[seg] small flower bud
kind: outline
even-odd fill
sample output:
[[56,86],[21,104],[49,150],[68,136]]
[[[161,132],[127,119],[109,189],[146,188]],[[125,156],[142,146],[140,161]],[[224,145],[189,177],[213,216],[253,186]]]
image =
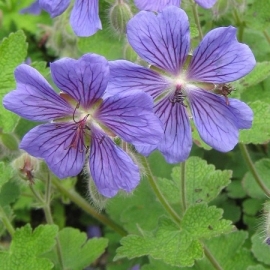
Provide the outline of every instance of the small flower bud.
[[124,35],[126,32],[126,25],[129,20],[133,17],[133,15],[130,8],[128,4],[127,4],[122,1],[118,0],[111,8],[109,13],[109,17],[110,23],[113,29],[116,33],[120,35]]
[[216,20],[220,18],[222,16],[228,11],[228,6],[229,8],[228,3],[230,1],[224,0],[221,0],[217,1],[215,5],[212,7],[213,15]]
[[231,0],[231,4],[230,5],[234,7],[241,13],[243,13],[245,10],[247,6],[246,0]]
[[39,162],[36,158],[31,156],[27,153],[23,153],[23,154],[14,160],[13,161],[11,164],[13,168],[17,171],[22,178],[23,179],[28,181],[32,184],[34,183],[34,179],[35,175],[39,168]]

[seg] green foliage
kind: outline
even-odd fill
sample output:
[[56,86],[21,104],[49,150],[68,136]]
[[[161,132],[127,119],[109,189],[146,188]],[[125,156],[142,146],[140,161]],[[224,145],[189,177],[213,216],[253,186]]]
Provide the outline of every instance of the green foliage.
[[261,211],[264,200],[252,199],[254,198],[248,198],[250,199],[246,199],[243,203],[243,212],[248,215],[252,215],[254,216],[260,211]]
[[[256,181],[253,176],[249,171],[245,176],[243,180],[243,185],[246,191],[249,195],[250,197],[258,199],[266,199],[266,195],[265,194],[262,190],[256,183]],[[262,159],[255,163],[256,172],[257,171],[259,176],[268,189],[270,188],[270,180],[269,176],[270,164],[270,159]]]
[[[232,84],[234,88],[238,91],[243,91],[244,89],[258,84],[269,77],[270,75],[270,62],[261,62],[257,63],[254,69],[246,76],[240,80]],[[255,95],[258,97],[258,94]]]
[[50,18],[48,14],[44,12],[43,12],[38,16],[34,16],[30,14],[21,14],[19,17],[20,10],[26,7],[32,3],[34,1],[30,0],[19,1],[13,0],[8,0],[10,1],[5,1],[6,3],[1,6],[2,11],[4,14],[3,27],[8,29],[13,26],[17,29],[24,29],[34,34],[37,33],[40,22],[47,23],[47,25],[50,21]]
[[243,188],[242,184],[240,180],[233,180],[230,184],[226,189],[227,189],[228,195],[231,198],[244,198],[246,195],[246,193],[244,189]]
[[[142,229],[147,230],[151,230],[155,228],[156,224],[156,220],[162,215],[166,215],[165,211],[161,205],[156,199],[154,194],[145,178],[144,178],[131,196],[124,197],[119,195],[111,199],[108,203],[106,210],[113,220],[120,222],[125,229],[133,233],[138,232]],[[151,215],[148,214],[151,213]]]
[[269,246],[263,241],[265,240],[262,234],[257,232],[258,233],[254,234],[251,238],[252,244],[252,252],[258,261],[263,263],[267,265],[270,265]]
[[182,266],[192,266],[195,259],[199,259],[203,257],[203,245],[201,240],[220,235],[222,233],[229,233],[232,229],[231,222],[226,220],[221,220],[222,211],[213,206],[208,208],[205,204],[198,204],[190,207],[185,213],[180,226],[176,225],[174,222],[167,218],[160,218],[157,229],[151,233],[143,233],[143,236],[130,235],[122,239],[121,242],[122,246],[117,249],[117,254],[115,259],[126,257],[131,258],[148,255],[156,259],[161,259],[165,262],[171,265]]
[[[79,230],[72,228],[67,228],[67,227],[59,232],[59,240],[62,254],[64,269],[80,270],[87,266],[93,262],[104,253],[105,249],[108,244],[108,240],[104,238],[94,238],[87,241],[87,234],[79,231]],[[56,269],[61,269],[58,259],[55,253],[51,251],[51,252],[47,254],[48,258],[51,258],[55,265]]]
[[185,172],[182,172],[183,168],[179,166],[173,168],[171,176],[172,177],[172,181],[165,179],[159,179],[160,185],[164,193],[171,203],[176,203],[179,198],[182,189],[180,181],[181,177],[181,173],[185,173],[185,181],[186,185],[185,190],[186,202],[187,206],[189,206],[199,202],[209,202],[215,198],[220,192],[220,191],[230,183],[231,171],[225,171],[215,170],[215,167],[212,165],[208,165],[205,161],[200,158],[196,157],[191,157],[187,160],[185,168],[184,167]]
[[12,170],[10,166],[6,166],[4,162],[0,162],[0,191],[1,193],[1,189],[5,183],[9,180],[12,174]]
[[246,144],[252,143],[256,144],[260,144],[268,142],[270,139],[270,128],[269,130],[270,123],[270,119],[269,117],[265,117],[266,115],[270,115],[270,105],[267,103],[260,101],[255,101],[253,102],[248,104],[251,108],[252,109],[254,114],[254,118],[253,123],[251,129],[245,130],[241,130],[239,140],[239,142]]
[[26,270],[24,269],[33,270],[47,270],[52,269],[53,265],[48,259],[40,257],[41,255],[48,251],[52,249],[55,244],[55,239],[57,232],[57,226],[53,225],[41,225],[32,232],[30,225],[25,226],[16,230],[10,247],[8,251],[0,251],[0,264],[2,270]]
[[4,206],[8,205],[16,200],[17,200],[18,196],[20,195],[20,191],[18,183],[15,181],[8,181],[3,185],[1,190],[0,193],[0,206]]
[[[268,209],[262,210],[266,196],[250,172],[251,168],[244,160],[239,146],[228,153],[219,153],[203,142],[191,119],[193,143],[191,157],[183,164],[168,164],[158,151],[153,152],[148,159],[154,179],[145,174],[139,185],[131,194],[121,193],[107,202],[106,211],[89,216],[89,211],[83,212],[89,206],[77,192],[85,194],[86,184],[82,181],[83,175],[63,180],[57,187],[54,181],[57,176],[51,175],[53,185],[49,189],[46,183],[48,168],[39,170],[38,179],[30,186],[13,173],[10,164],[17,154],[19,142],[25,134],[38,124],[18,117],[0,106],[0,270],[35,269],[62,269],[56,247],[56,238],[61,248],[63,268],[73,270],[88,269],[90,264],[95,262],[94,268],[105,268],[109,270],[123,270],[130,269],[138,263],[143,270],[210,269],[237,270],[241,269],[254,270],[270,269],[269,248],[264,242],[269,233]],[[62,56],[71,56],[77,58],[84,53],[98,53],[110,60],[126,58],[135,62],[140,61],[138,56],[129,46],[125,35],[116,35],[109,23],[109,10],[116,0],[99,0],[99,12],[103,29],[91,37],[83,38],[76,37],[70,28],[69,17],[72,6],[62,15],[53,20],[44,10],[39,17],[18,12],[34,1],[0,0],[0,39],[4,38],[0,45],[0,96],[1,100],[7,93],[16,88],[13,70],[29,56],[33,59],[31,66],[35,68],[51,83],[49,63]],[[258,63],[251,73],[231,84],[234,89],[230,97],[239,99],[249,104],[255,114],[252,129],[240,131],[239,142],[249,145],[250,154],[255,163],[255,170],[269,190],[270,152],[269,148],[270,134],[270,94],[270,31],[270,2],[266,0],[218,0],[213,9],[204,9],[198,6],[198,17],[204,36],[215,27],[234,25],[237,29],[237,39],[251,48]],[[190,24],[190,52],[196,48],[200,41],[198,28],[190,0],[183,0],[180,7],[187,12]],[[86,233],[70,227],[83,228],[93,224],[101,226],[105,238],[93,239],[88,240]],[[50,206],[54,223],[62,230],[58,233],[57,227],[52,225],[37,225],[45,221],[44,213],[45,199],[50,199]],[[123,238],[109,226],[115,222],[126,231],[127,235]],[[12,233],[12,225],[30,223],[34,230],[28,224]],[[133,1],[126,1],[134,15],[138,12]],[[254,231],[264,223],[260,233]],[[37,199],[32,190],[39,194],[41,199]],[[98,258],[106,250],[106,257]],[[212,257],[220,267],[213,265]],[[112,221],[107,221],[106,213]],[[27,41],[30,45],[27,53]]]
[[[11,90],[15,88],[15,83],[13,75],[14,70],[16,66],[22,63],[25,59],[27,52],[27,44],[25,40],[26,38],[22,31],[18,31],[18,32],[10,34],[8,38],[5,38],[2,42],[0,46],[0,91],[0,99],[2,103],[3,96]],[[0,126],[3,131],[7,132],[11,132],[16,124],[19,118],[18,116],[5,110],[1,105],[0,107]]]
[[[248,266],[256,264],[252,256],[250,251],[243,245],[248,236],[247,232],[241,231],[237,231],[232,233],[220,236],[216,238],[211,238],[210,240],[204,241],[211,253],[215,258],[218,262],[222,269],[247,269]],[[201,269],[211,269],[208,261],[204,261],[205,263],[203,267],[199,262]],[[208,267],[205,266],[208,265]]]
[[270,2],[266,0],[254,0],[253,4],[250,10],[249,10],[248,22],[248,26],[254,29],[260,30],[261,31],[265,29],[270,26],[270,19],[269,14],[270,6]]

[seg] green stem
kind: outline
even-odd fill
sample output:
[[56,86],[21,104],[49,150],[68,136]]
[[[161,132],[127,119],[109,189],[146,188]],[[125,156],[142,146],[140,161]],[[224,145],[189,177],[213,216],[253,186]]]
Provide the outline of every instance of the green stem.
[[87,213],[105,225],[106,225],[110,227],[116,232],[122,236],[126,236],[127,232],[121,227],[117,224],[104,215],[103,215],[99,213],[82,197],[75,191],[73,190],[69,190],[62,186],[59,180],[53,178],[52,181],[53,185],[58,189],[58,191],[67,197],[78,206],[84,210]]
[[266,195],[266,196],[270,197],[270,191],[264,183],[257,171],[255,166],[250,156],[247,148],[246,145],[240,143],[239,146],[243,157],[249,169],[255,180],[259,186],[263,191]]
[[235,23],[238,27],[238,39],[241,43],[243,41],[244,29],[244,24],[240,18],[237,10],[235,9],[233,10],[233,14],[235,22]]
[[263,33],[268,43],[270,44],[270,37],[268,33],[266,32],[268,31],[263,31]]
[[161,192],[155,180],[148,162],[146,158],[144,156],[142,159],[143,164],[145,168],[148,179],[149,182],[153,190],[160,202],[166,210],[178,224],[179,223],[182,221],[178,215],[175,211],[170,205],[166,199]]
[[[51,211],[50,202],[51,204],[51,174],[49,170],[48,171],[48,175],[46,183],[45,203],[45,205],[43,209],[44,211],[47,223],[53,225],[54,223]],[[65,269],[64,264],[61,247],[60,241],[58,235],[56,238],[56,250],[57,254],[61,269]]]
[[183,211],[184,213],[187,207],[186,200],[186,162],[182,162],[180,166],[181,166],[181,193],[182,203]]
[[204,251],[205,255],[207,258],[211,263],[214,267],[215,269],[219,270],[223,270],[223,269],[219,264],[215,258],[207,247],[208,246],[204,245]]
[[36,190],[35,190],[33,185],[31,183],[29,186],[33,194],[39,202],[43,205],[45,204],[45,201],[44,200]]
[[11,236],[13,236],[15,232],[15,230],[12,225],[3,208],[2,207],[1,205],[0,208],[0,218],[5,227]]
[[[42,205],[43,210],[45,215],[46,222],[51,225],[55,224],[54,223],[53,220],[50,206],[51,194],[51,179],[50,172],[48,172],[48,177],[46,183],[45,195],[45,199],[42,198],[38,192],[34,189],[33,185],[29,185],[30,188],[32,192],[35,197]],[[56,237],[56,250],[61,269],[64,269],[63,257],[62,256],[61,247],[60,242],[58,237]]]
[[198,10],[197,5],[196,3],[192,3],[192,10],[195,21],[196,24],[199,32],[199,37],[201,41],[203,38],[203,34],[199,18]]

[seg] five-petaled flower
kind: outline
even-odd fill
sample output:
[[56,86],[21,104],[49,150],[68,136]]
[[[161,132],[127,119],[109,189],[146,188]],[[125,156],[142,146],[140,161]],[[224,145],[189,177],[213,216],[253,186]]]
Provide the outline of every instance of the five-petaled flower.
[[239,43],[236,38],[236,29],[232,27],[220,27],[209,32],[194,51],[192,57],[189,55],[190,47],[190,38],[188,18],[184,11],[173,6],[165,8],[161,13],[156,15],[152,12],[142,11],[129,21],[127,28],[127,36],[130,44],[142,59],[150,63],[151,67],[146,68],[124,60],[112,61],[110,65],[111,69],[111,81],[108,92],[112,94],[123,92],[127,90],[143,90],[151,95],[155,101],[155,112],[164,124],[165,135],[163,141],[155,147],[137,146],[138,151],[146,155],[156,148],[162,152],[168,162],[173,163],[184,161],[189,155],[192,144],[191,126],[189,120],[191,115],[203,141],[212,147],[223,152],[230,151],[238,142],[239,129],[247,129],[251,127],[253,116],[252,110],[244,103],[235,99],[227,99],[227,94],[231,90],[227,83],[238,79],[250,72],[255,67],[255,58],[247,45]]
[[29,131],[23,138],[20,147],[33,156],[43,158],[47,163],[49,167],[59,178],[78,175],[83,167],[86,159],[89,154],[89,166],[92,177],[100,193],[107,197],[112,197],[121,189],[129,192],[135,188],[139,182],[140,178],[138,166],[132,160],[129,155],[114,143],[112,139],[117,135],[129,143],[145,143],[156,144],[163,138],[163,132],[160,121],[153,112],[153,102],[150,96],[142,91],[127,92],[108,97],[104,97],[109,77],[109,64],[104,57],[93,54],[86,54],[77,60],[65,58],[52,63],[50,67],[53,81],[62,92],[56,93],[40,73],[30,66],[23,64],[17,67],[15,71],[15,77],[18,87],[4,97],[3,103],[6,108],[29,120],[50,122],[38,126]]
[[[102,29],[101,20],[100,22],[99,13],[98,0],[75,0],[74,6],[71,13],[70,20],[71,25],[73,30],[77,36],[81,36],[83,37],[90,36],[94,34],[100,29]],[[37,0],[28,7],[22,10],[21,13],[28,13],[39,14],[40,8],[45,10],[50,14],[52,18],[56,17],[60,15],[67,10],[70,4],[70,0]]]
[[[179,7],[181,3],[181,0],[134,0],[135,4],[136,5],[138,9],[143,10],[151,11],[155,11],[159,12],[169,5],[173,5]],[[195,0],[196,3],[202,7],[206,9],[208,9],[212,7],[215,3],[218,0]]]

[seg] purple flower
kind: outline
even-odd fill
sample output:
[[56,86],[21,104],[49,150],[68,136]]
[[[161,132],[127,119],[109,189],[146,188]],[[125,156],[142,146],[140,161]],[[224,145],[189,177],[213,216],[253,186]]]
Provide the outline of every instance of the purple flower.
[[118,135],[129,143],[145,143],[156,144],[162,139],[163,133],[160,121],[153,113],[153,103],[151,98],[142,91],[127,92],[104,98],[103,97],[109,78],[109,66],[106,58],[93,54],[86,54],[78,60],[64,58],[51,64],[51,70],[52,78],[57,87],[63,91],[58,95],[41,75],[33,68],[24,64],[20,65],[15,71],[15,77],[17,84],[17,89],[11,92],[4,97],[3,103],[6,108],[29,120],[49,122],[34,128],[27,133],[19,146],[33,156],[45,159],[49,167],[59,178],[78,175],[83,167],[86,159],[89,154],[89,166],[92,177],[100,193],[107,197],[112,197],[121,189],[130,192],[138,185],[140,177],[138,167],[133,161],[121,148],[116,145],[110,137]]
[[203,141],[212,147],[222,152],[230,151],[238,142],[239,129],[247,129],[251,127],[253,116],[252,110],[244,103],[235,99],[228,99],[227,96],[232,89],[227,83],[238,79],[250,72],[255,67],[255,58],[247,45],[239,43],[236,38],[236,29],[232,27],[220,27],[209,32],[194,51],[192,58],[189,54],[190,48],[190,39],[188,18],[184,11],[171,6],[166,8],[156,16],[153,12],[141,11],[127,25],[127,36],[131,45],[141,58],[150,63],[151,67],[147,68],[122,60],[110,62],[112,80],[109,86],[108,92],[113,94],[130,90],[143,90],[151,95],[155,101],[154,110],[163,123],[165,130],[164,140],[155,147],[151,146],[147,147],[137,147],[138,151],[146,155],[156,148],[162,152],[168,162],[173,163],[180,162],[186,159],[190,152],[192,144],[191,128],[189,120],[192,117]]
[[[100,29],[102,29],[101,21],[100,21],[98,13],[99,12],[98,5],[98,0],[75,0],[74,6],[71,13],[70,22],[73,30],[77,36],[81,36],[83,37],[90,36],[96,33]],[[47,11],[53,18],[62,14],[68,7],[70,3],[70,0],[39,0],[39,4],[41,8]]]
[[21,14],[30,13],[35,15],[39,15],[40,14],[42,9],[41,8],[39,5],[39,0],[37,0],[32,3],[32,4],[25,8],[20,11]]
[[[173,5],[179,7],[181,3],[181,0],[134,0],[136,5],[138,9],[143,10],[151,11],[155,11],[159,12],[169,5]],[[208,9],[212,7],[215,3],[218,0],[195,0],[196,3],[202,7],[206,9]]]

